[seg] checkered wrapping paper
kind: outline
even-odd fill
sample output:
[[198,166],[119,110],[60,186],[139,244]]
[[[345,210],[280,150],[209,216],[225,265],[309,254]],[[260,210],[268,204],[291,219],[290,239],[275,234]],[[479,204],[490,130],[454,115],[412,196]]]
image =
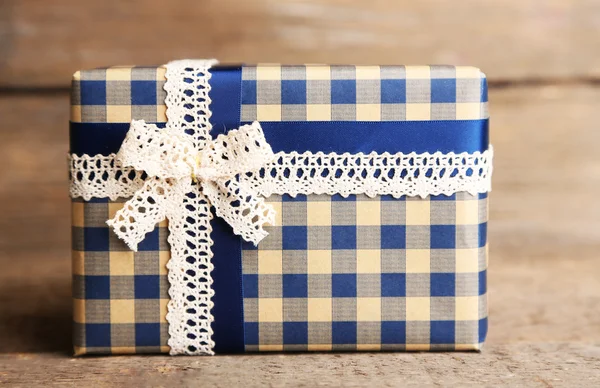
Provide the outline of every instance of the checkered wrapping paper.
[[[268,199],[278,210],[279,223],[257,249],[246,245],[242,252],[246,351],[345,350],[478,350],[487,329],[486,282],[487,242],[487,195],[475,196],[460,193],[451,197],[410,198],[314,196],[294,198],[275,196]],[[468,67],[431,66],[296,66],[262,65],[242,67],[241,121],[383,121],[483,119],[488,117],[486,77],[477,69]],[[169,258],[166,223],[162,223],[141,243],[139,252],[131,252],[104,223],[121,207],[124,201],[74,199],[73,204],[73,254],[74,342],[76,354],[141,353],[168,352],[168,325],[166,321],[168,290],[166,262]],[[114,67],[77,72],[73,77],[71,121],[87,123],[128,123],[135,118],[154,123],[165,123],[165,67]]]
[[105,69],[95,69],[76,72],[73,77],[71,91],[71,122],[101,123],[128,123],[132,120],[143,120],[153,123],[163,123],[167,122],[165,101],[166,95],[164,88],[166,68],[162,67],[132,67],[113,67]]
[[242,67],[242,121],[405,121],[428,120],[462,120],[487,118],[487,86],[485,77],[480,70],[472,67],[434,66],[335,66],[307,65],[301,66],[260,65]]
[[[488,118],[487,84],[485,76],[479,69],[471,67],[437,66],[340,66],[306,65],[302,66],[259,65],[242,67],[241,121],[400,121],[423,120],[463,120]],[[106,69],[87,70],[75,73],[72,84],[72,95],[71,122],[127,123],[134,119],[155,123],[166,122],[164,98],[165,67],[113,67]]]
[[243,251],[243,272],[246,351],[436,350],[478,350],[487,329],[486,281],[487,255],[486,231],[487,223],[487,195],[476,196],[460,193],[451,197],[438,196],[421,199],[398,200],[385,196],[372,199],[365,196],[352,196],[348,198],[313,195],[295,198],[276,196],[268,200],[278,209],[279,226],[269,228],[269,235],[255,249],[248,243]]
[[72,254],[74,313],[74,345],[76,354],[145,353],[167,352],[168,326],[166,319],[168,297],[168,285],[166,264],[170,256],[167,240],[168,232],[166,222],[161,223],[140,245],[138,252],[131,251],[105,224],[123,205],[124,201],[95,200],[87,202],[75,198],[72,203]]

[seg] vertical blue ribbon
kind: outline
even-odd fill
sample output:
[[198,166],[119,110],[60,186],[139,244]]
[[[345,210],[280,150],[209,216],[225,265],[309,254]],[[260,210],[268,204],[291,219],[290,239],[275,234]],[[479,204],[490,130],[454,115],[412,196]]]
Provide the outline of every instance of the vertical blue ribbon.
[[[215,343],[214,352],[219,353],[237,353],[245,351],[242,271],[242,241],[240,237],[234,234],[232,228],[220,218],[214,217],[211,223],[213,230],[211,236],[214,242],[212,248],[214,269],[212,273],[214,294],[213,299],[214,305],[212,312],[214,319],[213,326],[213,339]],[[210,96],[212,101],[210,106],[212,113],[210,120],[214,133],[225,133],[229,130],[238,128],[240,124],[241,94],[241,67],[221,66],[212,69],[211,87]]]

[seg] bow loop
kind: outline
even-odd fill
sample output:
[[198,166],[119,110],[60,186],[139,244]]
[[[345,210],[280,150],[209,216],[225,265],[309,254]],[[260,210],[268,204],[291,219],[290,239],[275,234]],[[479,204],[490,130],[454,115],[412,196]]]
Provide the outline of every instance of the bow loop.
[[274,224],[275,210],[248,187],[241,186],[236,176],[241,173],[254,172],[274,159],[274,155],[258,122],[241,127],[207,142],[204,149],[196,150],[190,136],[168,128],[158,128],[156,125],[134,120],[117,156],[118,163],[146,173],[148,179],[143,186],[108,223],[133,251],[137,249],[137,244],[144,239],[146,233],[154,229],[155,224],[165,219],[178,206],[184,206],[184,194],[193,190],[192,184],[199,184],[218,215],[232,226],[234,233],[256,244],[268,234],[264,228],[265,224]]
[[201,166],[212,166],[220,177],[231,177],[240,173],[253,172],[261,168],[274,159],[274,153],[265,138],[263,130],[258,122],[254,122],[251,124],[245,125],[236,130],[232,130],[225,134],[219,135],[214,141],[210,142],[207,146],[201,153]]
[[186,191],[189,186],[188,179],[173,180],[169,179],[150,178],[144,184],[141,189],[137,191],[133,197],[125,203],[123,207],[118,211],[113,219],[107,221],[107,224],[112,227],[117,236],[125,242],[131,250],[137,251],[137,245],[144,239],[146,234],[150,232],[155,228],[156,224],[164,220],[168,215],[171,204],[182,203]]
[[140,171],[144,171],[149,177],[170,178],[177,178],[190,177],[196,164],[196,153],[191,140],[179,135],[169,128],[160,128],[154,124],[148,124],[141,120],[133,120],[126,137],[116,157],[123,166],[130,167]]
[[263,226],[266,224],[275,225],[275,211],[272,205],[267,204],[264,199],[253,195],[250,189],[244,186],[237,179],[230,179],[228,180],[221,180],[203,185],[203,192],[209,199],[217,215],[222,218],[232,227],[235,234],[239,235],[247,241],[257,244],[268,235]]

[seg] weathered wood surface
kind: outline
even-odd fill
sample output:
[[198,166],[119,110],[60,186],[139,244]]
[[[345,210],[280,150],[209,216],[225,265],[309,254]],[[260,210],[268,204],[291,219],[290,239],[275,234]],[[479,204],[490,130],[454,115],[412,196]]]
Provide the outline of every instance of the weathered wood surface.
[[215,57],[225,62],[344,63],[413,64],[436,63],[464,64],[480,66],[492,80],[545,79],[551,78],[574,79],[600,77],[600,2],[593,0],[544,0],[530,1],[508,0],[422,1],[398,0],[206,0],[202,1],[170,0],[121,1],[117,0],[3,0],[0,4],[0,87],[40,86],[66,87],[73,72],[77,69],[118,64],[160,64],[173,59]]
[[490,346],[482,353],[432,353],[300,354],[198,357],[194,358],[182,357],[171,358],[164,356],[65,359],[62,355],[34,355],[0,356],[0,382],[28,387],[47,386],[99,387],[142,386],[175,387],[314,387],[318,386],[345,387],[398,387],[407,385],[418,387],[442,386],[529,387],[592,387],[600,385],[600,346],[575,344],[514,344]]
[[490,386],[592,386],[600,384],[600,210],[597,198],[600,187],[600,128],[596,123],[600,98],[599,87],[546,87],[491,90],[492,130],[496,156],[489,231],[490,251],[490,332],[488,344],[482,354],[373,354],[269,355],[209,358],[127,357],[70,359],[70,303],[69,214],[66,167],[68,102],[67,95],[25,96],[0,96],[0,116],[3,122],[0,140],[0,205],[3,216],[0,221],[0,347],[0,381],[22,386],[57,384],[74,385],[142,385],[146,382],[162,386],[209,384],[217,386],[247,385],[295,386],[334,385],[396,386],[404,382],[419,385],[457,385],[478,381]]

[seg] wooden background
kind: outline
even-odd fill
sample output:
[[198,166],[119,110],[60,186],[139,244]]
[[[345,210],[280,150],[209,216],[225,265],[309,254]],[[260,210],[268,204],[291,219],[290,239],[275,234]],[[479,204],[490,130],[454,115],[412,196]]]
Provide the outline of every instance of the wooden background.
[[[19,385],[119,385],[145,382],[162,385],[203,383],[216,386],[247,385],[396,385],[407,382],[422,385],[450,385],[478,381],[491,385],[556,387],[600,384],[600,164],[600,0],[466,0],[462,1],[426,0],[279,0],[128,1],[108,0],[0,0],[0,8],[0,246],[0,383]],[[489,76],[493,142],[496,148],[494,190],[491,196],[490,248],[490,335],[482,354],[342,354],[270,355],[208,358],[123,357],[71,359],[70,354],[70,317],[69,200],[67,196],[68,89],[71,73],[80,68],[120,64],[157,64],[182,57],[216,57],[224,61],[303,63],[307,62],[424,64],[429,63],[469,64],[481,67]]]

